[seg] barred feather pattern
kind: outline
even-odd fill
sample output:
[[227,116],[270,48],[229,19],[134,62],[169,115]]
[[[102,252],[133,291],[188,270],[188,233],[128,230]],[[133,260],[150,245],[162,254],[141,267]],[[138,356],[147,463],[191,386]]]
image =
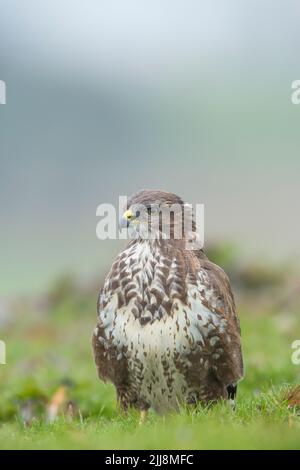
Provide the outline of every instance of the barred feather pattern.
[[228,278],[222,269],[210,262],[203,253],[187,251],[168,240],[133,240],[114,262],[101,291],[98,303],[98,322],[93,335],[94,354],[99,376],[104,381],[110,381],[115,385],[120,405],[123,409],[133,406],[143,410],[151,407],[160,413],[178,409],[180,403],[196,404],[200,402],[205,404],[227,398],[227,387],[237,383],[243,377],[243,370],[239,323]]

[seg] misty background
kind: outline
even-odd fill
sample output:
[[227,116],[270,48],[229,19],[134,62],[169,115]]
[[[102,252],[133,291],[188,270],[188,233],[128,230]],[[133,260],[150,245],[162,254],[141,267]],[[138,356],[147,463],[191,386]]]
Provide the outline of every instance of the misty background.
[[191,203],[205,203],[205,243],[230,241],[239,247],[241,257],[298,262],[300,226],[298,208],[300,191],[299,182],[300,107],[291,103],[291,82],[299,78],[299,38],[300,2],[292,0],[252,0],[167,1],[65,0],[0,0],[0,79],[7,83],[7,105],[0,105],[0,296],[12,295],[43,290],[60,272],[74,271],[83,276],[101,273],[108,268],[125,241],[99,241],[96,237],[96,207],[103,202],[117,204],[119,195],[130,194],[143,188],[162,189],[177,193]]

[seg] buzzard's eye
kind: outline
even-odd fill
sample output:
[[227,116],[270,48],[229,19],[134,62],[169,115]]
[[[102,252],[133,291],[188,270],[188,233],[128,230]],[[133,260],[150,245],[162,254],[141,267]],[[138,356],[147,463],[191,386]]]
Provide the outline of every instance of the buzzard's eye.
[[140,212],[138,209],[135,214],[136,217],[138,218],[140,216]]

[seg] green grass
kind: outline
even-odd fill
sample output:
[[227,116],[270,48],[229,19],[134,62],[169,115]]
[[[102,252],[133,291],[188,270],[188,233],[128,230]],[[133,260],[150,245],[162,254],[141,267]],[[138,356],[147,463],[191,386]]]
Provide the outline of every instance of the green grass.
[[[300,418],[297,409],[289,409],[283,397],[287,389],[300,382],[300,367],[291,363],[291,343],[296,339],[300,339],[300,325],[296,312],[261,311],[257,309],[253,314],[248,305],[242,309],[241,318],[246,374],[245,379],[240,383],[236,410],[232,411],[224,402],[207,409],[182,409],[179,414],[160,417],[151,412],[148,420],[141,428],[138,424],[138,414],[133,410],[126,416],[120,415],[116,406],[115,393],[112,386],[103,384],[97,379],[90,344],[91,333],[96,319],[95,310],[96,299],[89,294],[57,293],[49,297],[47,306],[21,303],[16,310],[16,316],[1,332],[1,339],[7,342],[7,365],[0,367],[0,448],[30,449],[34,448],[47,449],[81,448],[92,449],[224,449],[300,449]],[[74,420],[70,423],[62,411],[58,420],[51,424],[45,421],[45,406],[60,384],[65,379],[71,380],[73,384],[68,390],[68,398],[74,402],[78,411]],[[25,428],[20,410],[25,407],[29,399],[33,406],[33,422]]]
[[29,429],[24,430],[16,424],[4,425],[0,431],[1,448],[35,449],[67,449],[71,448],[90,449],[259,449],[299,449],[300,426],[298,417],[290,418],[284,409],[275,410],[267,406],[265,410],[259,410],[259,401],[256,402],[257,408],[247,398],[242,397],[244,402],[234,414],[229,409],[223,405],[211,410],[202,410],[192,413],[183,412],[176,416],[170,416],[164,419],[151,415],[148,422],[140,428],[138,424],[138,416],[133,412],[126,418],[113,415],[109,418],[101,416],[87,419],[82,422],[65,423],[63,418],[51,425],[36,423]]

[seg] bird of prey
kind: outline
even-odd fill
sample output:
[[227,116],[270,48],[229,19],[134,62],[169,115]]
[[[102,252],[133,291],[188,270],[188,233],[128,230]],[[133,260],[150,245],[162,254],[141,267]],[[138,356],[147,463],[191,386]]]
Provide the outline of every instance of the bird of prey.
[[[114,383],[119,404],[122,410],[134,407],[141,411],[142,420],[150,407],[160,414],[179,409],[180,404],[209,404],[220,400],[235,399],[238,381],[243,377],[243,366],[240,337],[240,326],[228,277],[221,268],[209,260],[202,249],[187,249],[187,240],[192,235],[183,229],[182,218],[174,214],[169,218],[168,237],[164,232],[161,220],[162,209],[175,206],[181,208],[183,214],[185,205],[181,198],[169,192],[150,190],[143,190],[130,197],[122,221],[129,229],[132,239],[127,246],[116,258],[106,279],[98,299],[98,322],[93,334],[93,350],[99,378]],[[175,235],[175,228],[182,228],[180,237]],[[156,236],[145,237],[146,232]],[[196,230],[193,220],[192,233]]]

